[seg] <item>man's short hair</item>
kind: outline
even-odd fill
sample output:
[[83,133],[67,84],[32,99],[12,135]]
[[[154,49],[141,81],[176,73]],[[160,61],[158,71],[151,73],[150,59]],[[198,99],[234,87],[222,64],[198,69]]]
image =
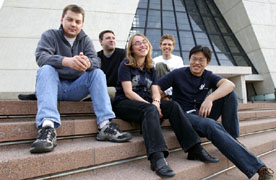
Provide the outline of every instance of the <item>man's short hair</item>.
[[83,19],[82,19],[84,23],[84,21],[85,13],[83,9],[82,7],[81,9],[81,7],[77,5],[71,4],[72,5],[68,5],[63,9],[62,18],[64,18],[64,17],[68,10],[69,10],[75,13],[79,13],[82,14]]
[[106,30],[102,31],[99,35],[99,40],[103,40],[103,37],[105,33],[111,33],[115,36],[114,32],[111,30]]
[[202,52],[207,59],[208,64],[211,60],[212,53],[211,51],[208,47],[200,45],[196,45],[198,46],[194,46],[190,51],[189,55],[189,59],[190,59],[192,55],[198,52]]
[[161,37],[160,41],[160,45],[162,45],[162,42],[166,39],[168,39],[172,41],[173,42],[173,46],[175,46],[175,40],[173,35],[169,34],[165,34]]

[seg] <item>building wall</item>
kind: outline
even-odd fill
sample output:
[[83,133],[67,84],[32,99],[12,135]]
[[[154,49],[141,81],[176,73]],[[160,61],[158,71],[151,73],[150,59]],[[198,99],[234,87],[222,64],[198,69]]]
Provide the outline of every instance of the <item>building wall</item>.
[[254,84],[257,94],[261,94],[270,93],[274,92],[274,88],[276,84],[276,60],[275,62],[276,53],[276,0],[214,0],[217,6],[223,15],[228,24],[239,41],[259,73],[263,75],[264,81],[260,82],[255,82]]
[[0,38],[0,58],[0,99],[16,98],[16,95],[20,92],[33,92],[35,89],[35,78],[38,67],[35,61],[34,52],[41,34],[48,29],[54,28],[55,29],[59,27],[63,8],[69,4],[76,4],[84,8],[86,13],[84,23],[84,31],[89,35],[93,42],[97,51],[101,49],[98,39],[99,32],[106,29],[112,29],[116,35],[118,47],[124,47],[127,40],[128,36],[136,10],[139,0],[100,0],[84,0],[80,1],[74,0],[61,1],[51,0],[26,0],[22,1],[14,0],[5,0],[0,11]]

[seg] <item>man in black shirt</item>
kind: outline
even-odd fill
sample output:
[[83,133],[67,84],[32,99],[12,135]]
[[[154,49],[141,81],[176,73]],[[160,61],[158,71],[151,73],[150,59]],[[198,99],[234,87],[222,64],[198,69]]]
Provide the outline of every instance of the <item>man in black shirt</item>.
[[114,32],[110,30],[103,30],[99,35],[99,40],[103,50],[102,50],[96,53],[101,60],[101,68],[104,72],[106,76],[108,89],[108,93],[111,99],[113,99],[115,95],[116,90],[115,89],[117,83],[118,69],[121,62],[125,57],[125,50],[120,48],[116,48],[116,41]]

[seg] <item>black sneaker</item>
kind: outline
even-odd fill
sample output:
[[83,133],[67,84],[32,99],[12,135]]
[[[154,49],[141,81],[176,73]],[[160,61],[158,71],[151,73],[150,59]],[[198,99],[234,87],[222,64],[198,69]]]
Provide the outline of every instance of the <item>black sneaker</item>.
[[118,125],[112,122],[108,122],[101,130],[100,129],[96,137],[97,140],[99,141],[103,141],[120,142],[125,142],[131,139],[132,137],[132,135],[131,134],[127,132],[123,132],[120,130]]
[[31,146],[30,151],[32,153],[38,153],[51,152],[57,144],[56,135],[56,131],[54,128],[50,127],[46,126],[48,127],[44,127],[38,131],[37,139],[35,140]]

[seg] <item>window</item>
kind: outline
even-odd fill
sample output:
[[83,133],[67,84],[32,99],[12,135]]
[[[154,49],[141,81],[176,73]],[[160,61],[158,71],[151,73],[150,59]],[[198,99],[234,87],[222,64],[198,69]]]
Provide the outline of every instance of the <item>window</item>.
[[163,34],[170,34],[174,35],[176,43],[175,44],[175,48],[173,54],[181,56],[184,60],[184,64],[189,64],[188,56],[190,49],[196,45],[204,45],[209,47],[213,54],[211,63],[212,65],[235,66],[251,66],[254,74],[257,72],[253,65],[237,40],[221,14],[217,8],[213,0],[140,0],[138,6],[133,22],[132,27],[130,32],[130,36],[136,33],[141,33],[147,36],[153,47],[153,57],[161,55],[160,46],[159,48],[160,39]]

